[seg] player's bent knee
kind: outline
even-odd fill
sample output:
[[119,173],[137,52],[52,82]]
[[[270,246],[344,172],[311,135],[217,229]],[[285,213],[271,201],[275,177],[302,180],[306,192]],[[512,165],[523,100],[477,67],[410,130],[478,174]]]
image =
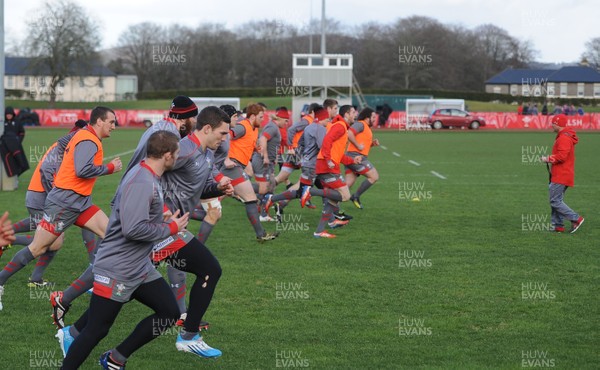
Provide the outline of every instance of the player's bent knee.
[[379,175],[377,171],[375,171],[369,175],[368,178],[372,184],[376,182],[379,180]]
[[346,201],[350,200],[351,196],[349,192],[341,192],[342,200],[343,201],[345,202]]
[[61,234],[48,248],[48,250],[53,251],[55,251],[60,250],[64,242],[64,234]]

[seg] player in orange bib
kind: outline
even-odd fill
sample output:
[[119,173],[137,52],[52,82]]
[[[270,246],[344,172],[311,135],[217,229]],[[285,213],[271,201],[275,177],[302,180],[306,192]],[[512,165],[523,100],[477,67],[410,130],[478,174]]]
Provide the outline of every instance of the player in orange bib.
[[358,164],[352,164],[346,165],[345,179],[348,187],[351,188],[358,176],[362,175],[366,177],[357,190],[350,199],[357,208],[364,209],[360,201],[360,196],[379,180],[379,175],[376,169],[373,165],[367,158],[370,151],[371,147],[379,145],[379,141],[373,138],[373,133],[371,129],[377,118],[375,111],[368,107],[362,110],[358,116],[358,121],[351,126],[348,131],[348,137],[349,145],[347,151],[348,156],[354,158],[358,156],[362,156],[362,161]]
[[324,231],[326,224],[331,228],[337,228],[345,225],[349,222],[335,219],[333,215],[339,208],[339,202],[349,200],[351,195],[348,187],[345,182],[345,178],[341,175],[340,164],[348,165],[353,163],[357,164],[361,162],[362,156],[351,158],[345,154],[348,138],[348,127],[354,122],[355,110],[351,105],[345,105],[340,108],[339,113],[328,126],[321,148],[317,156],[316,168],[317,180],[324,189],[315,189],[308,186],[304,188],[301,199],[302,208],[313,195],[327,198],[317,230],[313,235],[317,238],[332,238],[336,236]]
[[58,250],[61,246],[54,243],[70,225],[74,224],[93,232],[101,238],[104,238],[108,222],[108,217],[101,209],[92,203],[91,195],[97,177],[114,173],[122,170],[122,164],[120,158],[115,158],[107,165],[102,165],[103,159],[102,139],[110,137],[111,133],[115,128],[116,122],[114,111],[106,107],[96,107],[91,112],[90,123],[87,127],[78,131],[69,142],[65,149],[63,159],[54,182],[54,188],[48,193],[44,207],[44,213],[36,231],[32,243],[15,254],[13,258],[0,273],[0,301],[4,291],[4,285],[9,278],[33,260],[49,250]]
[[221,168],[221,173],[225,176],[231,179],[231,184],[234,188],[235,194],[242,198],[246,209],[247,217],[254,229],[257,241],[261,243],[267,241],[275,239],[279,233],[266,232],[261,224],[257,204],[258,200],[248,175],[244,170],[249,163],[252,155],[256,147],[260,125],[263,119],[264,113],[263,107],[257,104],[250,104],[246,110],[246,118],[234,125],[230,130],[231,141],[228,156],[231,161],[229,165],[226,161]]

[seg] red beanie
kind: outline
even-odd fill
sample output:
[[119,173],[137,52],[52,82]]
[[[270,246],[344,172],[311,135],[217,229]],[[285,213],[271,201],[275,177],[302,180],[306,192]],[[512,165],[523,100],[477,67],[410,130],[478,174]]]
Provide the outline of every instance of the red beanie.
[[276,116],[283,119],[288,119],[290,118],[289,111],[285,108],[281,108],[276,111]]
[[329,113],[327,110],[327,109],[321,107],[316,109],[315,109],[314,113],[317,120],[321,121],[329,119]]

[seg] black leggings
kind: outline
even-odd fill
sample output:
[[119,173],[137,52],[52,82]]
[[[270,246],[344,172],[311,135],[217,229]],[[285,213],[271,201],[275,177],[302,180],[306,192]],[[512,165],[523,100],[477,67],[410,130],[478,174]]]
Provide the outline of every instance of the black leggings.
[[184,329],[188,332],[193,333],[198,332],[199,325],[203,317],[209,306],[217,284],[221,276],[222,270],[218,261],[206,246],[194,237],[189,243],[166,259],[166,263],[179,270],[191,273],[196,275],[196,279],[190,291],[189,305],[185,322]]
[[[174,296],[165,280],[161,278],[151,282],[140,285],[133,294],[132,298],[154,310],[155,313],[140,321],[132,333],[116,348],[123,356],[128,357],[138,349],[158,336],[168,328],[174,325],[179,316],[179,310]],[[85,360],[93,349],[108,333],[124,303],[117,302],[94,294],[91,299],[89,308],[78,322],[81,323],[83,318],[87,323],[70,347],[67,355],[63,362],[62,369],[77,369]],[[82,317],[87,315],[87,321]]]
[[[165,259],[166,263],[179,270],[191,273],[196,275],[196,279],[190,291],[189,305],[185,322],[184,327],[186,331],[191,333],[198,332],[198,328],[201,321],[210,304],[217,284],[221,276],[222,270],[218,261],[206,246],[194,237],[188,244],[170,256]],[[88,315],[83,314],[74,325],[80,333],[87,324]]]

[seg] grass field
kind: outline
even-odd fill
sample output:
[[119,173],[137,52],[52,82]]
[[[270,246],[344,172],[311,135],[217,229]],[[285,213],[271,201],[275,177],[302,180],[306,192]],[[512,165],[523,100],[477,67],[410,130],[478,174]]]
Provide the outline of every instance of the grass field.
[[[515,369],[526,367],[554,367],[562,369],[597,369],[600,363],[600,232],[598,228],[600,175],[598,168],[600,133],[579,133],[576,186],[567,192],[566,202],[587,219],[576,235],[545,232],[549,219],[546,167],[531,160],[537,153],[550,151],[554,136],[551,132],[377,132],[383,147],[373,149],[370,158],[380,172],[380,181],[363,196],[364,211],[346,203],[344,209],[355,217],[348,227],[333,232],[339,236],[332,240],[315,240],[311,235],[319,218],[319,210],[301,209],[298,203],[288,207],[278,240],[264,245],[257,244],[240,203],[225,199],[224,214],[207,243],[223,267],[223,275],[206,318],[212,324],[204,339],[224,352],[223,358],[208,361],[175,351],[176,331],[170,331],[131,356],[127,369],[256,369],[300,367],[327,369]],[[40,291],[26,287],[30,265],[7,282],[0,319],[0,368],[15,369],[56,366],[62,356],[54,336],[47,299],[50,290],[63,289],[87,267],[79,230],[69,229],[66,242],[44,276],[56,286]],[[96,369],[99,354],[119,343],[150,310],[135,302],[125,306],[108,336],[93,351],[83,368]],[[13,221],[28,216],[23,202],[31,170],[21,177],[19,191],[0,193],[0,208],[10,210]],[[104,144],[106,157],[132,149],[143,131],[118,129]],[[37,153],[66,130],[29,130],[25,141],[27,153]],[[94,201],[106,211],[120,176],[105,176],[96,183]],[[85,309],[89,299],[87,295],[75,301],[66,321],[73,322]],[[18,249],[14,247],[3,255],[0,266],[4,266]],[[193,221],[189,228],[196,233],[199,223]]]

